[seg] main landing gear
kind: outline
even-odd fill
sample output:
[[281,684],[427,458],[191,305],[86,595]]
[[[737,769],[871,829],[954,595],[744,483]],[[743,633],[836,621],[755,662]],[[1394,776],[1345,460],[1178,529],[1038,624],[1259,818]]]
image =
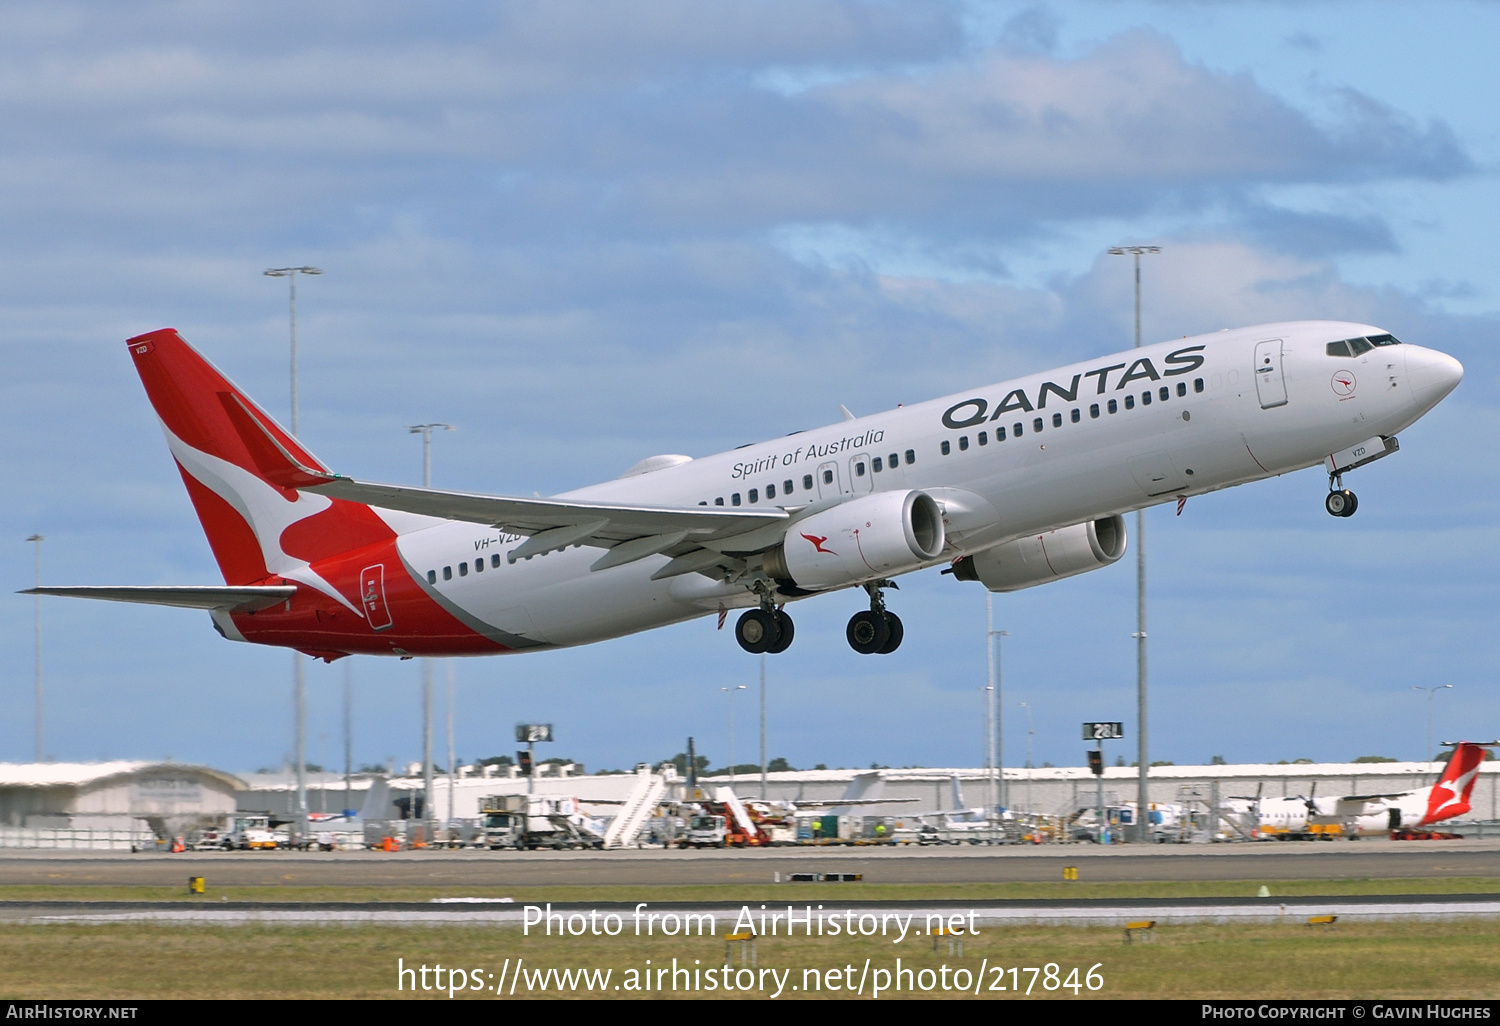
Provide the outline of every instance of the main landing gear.
[[868,583],[864,586],[870,597],[870,609],[856,614],[850,619],[846,632],[846,637],[851,647],[860,654],[888,654],[895,651],[901,643],[904,633],[901,620],[894,614],[885,609],[882,593],[884,587],[897,588],[895,582],[886,579]]
[[1329,493],[1325,500],[1325,507],[1328,513],[1334,516],[1349,517],[1355,513],[1358,507],[1358,500],[1354,493],[1344,488],[1341,473],[1335,473],[1330,475]]
[[784,610],[777,607],[767,591],[761,590],[761,608],[747,610],[736,623],[735,632],[736,640],[744,650],[753,654],[767,653],[778,654],[785,651],[794,639],[795,629],[792,619]]

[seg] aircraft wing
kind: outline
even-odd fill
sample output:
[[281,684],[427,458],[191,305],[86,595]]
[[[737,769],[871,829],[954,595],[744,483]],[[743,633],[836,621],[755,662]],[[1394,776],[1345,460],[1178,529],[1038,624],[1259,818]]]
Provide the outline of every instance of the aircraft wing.
[[169,586],[165,587],[103,586],[49,586],[26,589],[21,594],[61,596],[211,610],[222,610],[234,612],[250,612],[268,608],[289,599],[298,590],[292,585],[272,586]]
[[[223,405],[262,476],[274,484],[372,506],[457,521],[485,524],[510,533],[530,536],[507,555],[510,561],[584,544],[610,549],[590,569],[603,570],[663,552],[675,558],[658,572],[657,578],[692,572],[735,560],[714,549],[703,551],[705,544],[748,533],[789,519],[786,510],[769,507],[754,511],[716,507],[656,507],[535,498],[516,498],[362,482],[301,463],[237,398],[230,396]],[[749,544],[749,551],[758,551],[771,543]]]
[[505,497],[427,489],[399,485],[367,484],[340,477],[326,483],[308,487],[303,490],[389,509],[493,526],[513,533],[532,535],[557,528],[574,528],[606,521],[589,535],[600,539],[627,540],[646,536],[685,532],[685,538],[704,540],[725,538],[787,519],[788,514],[775,507],[754,511],[708,507],[656,507],[595,503],[553,499]]
[[920,800],[916,798],[873,798],[869,799],[831,799],[810,801],[806,800],[793,800],[792,804],[799,809],[808,808],[834,808],[838,807],[904,803],[916,802]]
[[1348,803],[1352,804],[1365,803],[1383,799],[1400,799],[1419,792],[1413,791],[1406,792],[1341,796],[1338,800],[1340,804]]
[[687,567],[684,573],[721,562],[726,558],[716,551],[701,552],[704,544],[732,537],[787,520],[790,514],[776,506],[753,511],[712,507],[655,507],[537,498],[519,498],[434,490],[407,486],[363,483],[344,477],[335,477],[301,490],[384,508],[464,522],[484,524],[529,538],[509,554],[512,561],[582,543],[610,549],[592,568],[601,570],[660,553],[690,557],[696,550],[708,561]]

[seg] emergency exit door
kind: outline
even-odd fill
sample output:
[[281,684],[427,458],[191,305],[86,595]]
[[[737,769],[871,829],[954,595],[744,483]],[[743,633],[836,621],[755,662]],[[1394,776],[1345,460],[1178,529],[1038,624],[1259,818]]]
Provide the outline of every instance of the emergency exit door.
[[1254,372],[1259,402],[1263,409],[1277,407],[1288,403],[1283,371],[1282,340],[1268,340],[1257,343],[1255,350],[1255,363]]
[[372,630],[379,631],[390,628],[393,622],[386,600],[383,581],[384,569],[383,564],[376,564],[361,570],[360,585],[362,607],[366,618]]

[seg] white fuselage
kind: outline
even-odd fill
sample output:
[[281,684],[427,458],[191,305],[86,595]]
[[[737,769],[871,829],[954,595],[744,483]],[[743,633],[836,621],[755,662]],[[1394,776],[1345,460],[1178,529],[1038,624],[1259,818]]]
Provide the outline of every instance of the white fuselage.
[[[1443,353],[1408,344],[1385,345],[1353,357],[1328,356],[1328,342],[1382,333],[1368,324],[1313,321],[1265,325],[1161,343],[688,461],[661,460],[665,467],[566,493],[570,500],[665,506],[783,507],[801,518],[874,490],[921,489],[943,508],[947,545],[935,565],[1020,537],[1312,466],[1375,436],[1393,436],[1423,415],[1456,384],[1462,368]],[[535,645],[579,645],[759,602],[743,582],[691,573],[655,582],[650,577],[668,561],[664,554],[593,572],[600,549],[577,546],[511,563],[502,557],[525,539],[480,525],[434,520],[429,527],[401,534],[398,549],[411,573],[440,603],[469,620]]]

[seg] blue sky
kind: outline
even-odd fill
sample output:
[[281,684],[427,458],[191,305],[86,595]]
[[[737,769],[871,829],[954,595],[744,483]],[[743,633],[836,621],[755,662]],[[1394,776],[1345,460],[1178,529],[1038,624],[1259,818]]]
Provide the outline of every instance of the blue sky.
[[[1130,265],[1103,252],[1121,241],[1161,244],[1144,269],[1147,341],[1291,316],[1361,319],[1458,356],[1469,371],[1461,389],[1402,438],[1402,453],[1351,476],[1361,512],[1339,521],[1321,511],[1322,476],[1313,470],[1149,513],[1154,757],[1186,762],[1421,754],[1426,701],[1412,685],[1455,684],[1434,700],[1436,734],[1495,733],[1496,463],[1484,442],[1497,418],[1496,165],[1495,4],[1214,3],[566,2],[447,4],[438,14],[398,4],[9,3],[0,13],[0,324],[6,500],[0,507],[0,573],[17,589],[31,582],[30,533],[42,532],[48,583],[214,583],[217,573],[120,341],[172,324],[278,416],[287,411],[286,294],[262,269],[310,262],[328,272],[300,289],[302,439],[337,470],[374,480],[419,481],[421,448],[406,424],[448,420],[460,429],[434,441],[435,484],[505,494],[546,494],[608,478],[653,452],[700,454],[837,419],[839,402],[864,413],[1123,348],[1130,342]],[[60,759],[172,756],[241,770],[280,764],[290,753],[290,656],[220,640],[197,613],[50,600],[44,611],[47,754]],[[842,639],[852,595],[799,603],[797,645],[770,664],[770,749],[797,765],[976,764],[982,754],[983,592],[931,572],[906,578],[892,604],[907,623],[906,644],[890,659],[855,657]],[[506,751],[517,718],[555,721],[558,754],[606,767],[672,755],[690,733],[716,763],[727,760],[728,703],[719,688],[739,684],[736,758],[753,758],[755,663],[707,620],[573,651],[456,663],[457,749],[466,759]],[[1025,750],[1023,700],[1033,709],[1035,760],[1080,764],[1079,720],[1134,720],[1134,560],[996,602],[1003,654],[1007,762]],[[419,757],[419,671],[414,664],[359,659],[310,669],[310,759],[340,760],[339,693],[347,671],[355,685],[355,760]],[[32,604],[17,596],[0,622],[0,760],[31,758]]]

